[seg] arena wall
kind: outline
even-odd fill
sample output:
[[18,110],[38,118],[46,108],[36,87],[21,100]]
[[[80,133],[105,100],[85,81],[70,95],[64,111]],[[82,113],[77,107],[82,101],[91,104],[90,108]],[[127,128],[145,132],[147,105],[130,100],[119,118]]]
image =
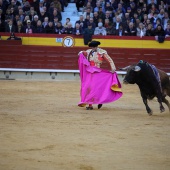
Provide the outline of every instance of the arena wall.
[[[84,41],[82,36],[74,36],[50,34],[51,35],[43,34],[16,34],[17,37],[21,37],[21,41],[15,40],[6,40],[10,35],[7,33],[1,33],[2,40],[0,42],[0,78],[10,78],[14,79],[23,78],[29,79],[38,78],[55,79],[57,78],[62,79],[62,77],[73,79],[79,78],[78,73],[79,75],[78,66],[78,52],[84,50],[88,49],[88,45],[84,45]],[[108,53],[114,61],[117,68],[118,74],[124,75],[125,73],[118,71],[119,68],[138,62],[140,60],[145,60],[153,64],[157,67],[163,70],[168,73],[170,73],[170,38],[166,39],[164,43],[160,43],[155,40],[154,37],[142,37],[144,38],[136,37],[98,36],[94,36],[92,40],[99,40],[101,43],[100,47],[106,49]],[[103,63],[103,69],[110,69],[107,63]]]

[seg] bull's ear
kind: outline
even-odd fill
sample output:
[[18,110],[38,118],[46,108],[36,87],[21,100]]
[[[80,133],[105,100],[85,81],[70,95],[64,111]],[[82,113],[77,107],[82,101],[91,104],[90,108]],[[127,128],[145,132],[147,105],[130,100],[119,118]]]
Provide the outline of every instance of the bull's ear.
[[135,66],[133,70],[136,72],[140,71],[141,69],[141,67],[137,66]]

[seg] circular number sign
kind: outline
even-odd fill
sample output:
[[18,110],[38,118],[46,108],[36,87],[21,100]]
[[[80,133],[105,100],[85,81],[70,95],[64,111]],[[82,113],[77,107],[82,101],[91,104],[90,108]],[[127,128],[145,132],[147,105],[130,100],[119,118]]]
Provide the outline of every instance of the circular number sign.
[[74,39],[72,37],[68,36],[64,38],[63,41],[63,46],[66,47],[73,47],[75,42],[74,43]]

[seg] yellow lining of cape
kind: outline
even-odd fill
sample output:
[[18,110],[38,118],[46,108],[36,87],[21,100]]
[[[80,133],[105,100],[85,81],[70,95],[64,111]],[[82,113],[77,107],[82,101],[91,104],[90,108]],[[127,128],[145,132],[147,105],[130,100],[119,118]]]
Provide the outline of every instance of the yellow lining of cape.
[[115,91],[122,92],[121,88],[119,88],[118,84],[114,84],[116,85],[112,85],[111,88],[114,92]]

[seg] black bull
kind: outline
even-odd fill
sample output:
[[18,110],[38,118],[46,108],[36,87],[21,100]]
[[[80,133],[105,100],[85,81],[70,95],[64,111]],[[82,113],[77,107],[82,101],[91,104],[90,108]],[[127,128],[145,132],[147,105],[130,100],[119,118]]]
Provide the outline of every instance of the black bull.
[[120,69],[121,70],[127,71],[127,73],[123,81],[126,84],[137,84],[140,90],[142,99],[143,99],[143,104],[144,102],[147,111],[149,115],[152,115],[152,111],[148,105],[147,100],[152,100],[156,96],[160,105],[160,111],[163,112],[165,111],[164,106],[163,108],[162,102],[166,104],[168,107],[170,112],[170,105],[168,101],[165,97],[168,95],[170,98],[170,80],[168,76],[164,71],[157,69],[152,65],[146,62],[142,61],[139,62],[139,63],[125,67]]

